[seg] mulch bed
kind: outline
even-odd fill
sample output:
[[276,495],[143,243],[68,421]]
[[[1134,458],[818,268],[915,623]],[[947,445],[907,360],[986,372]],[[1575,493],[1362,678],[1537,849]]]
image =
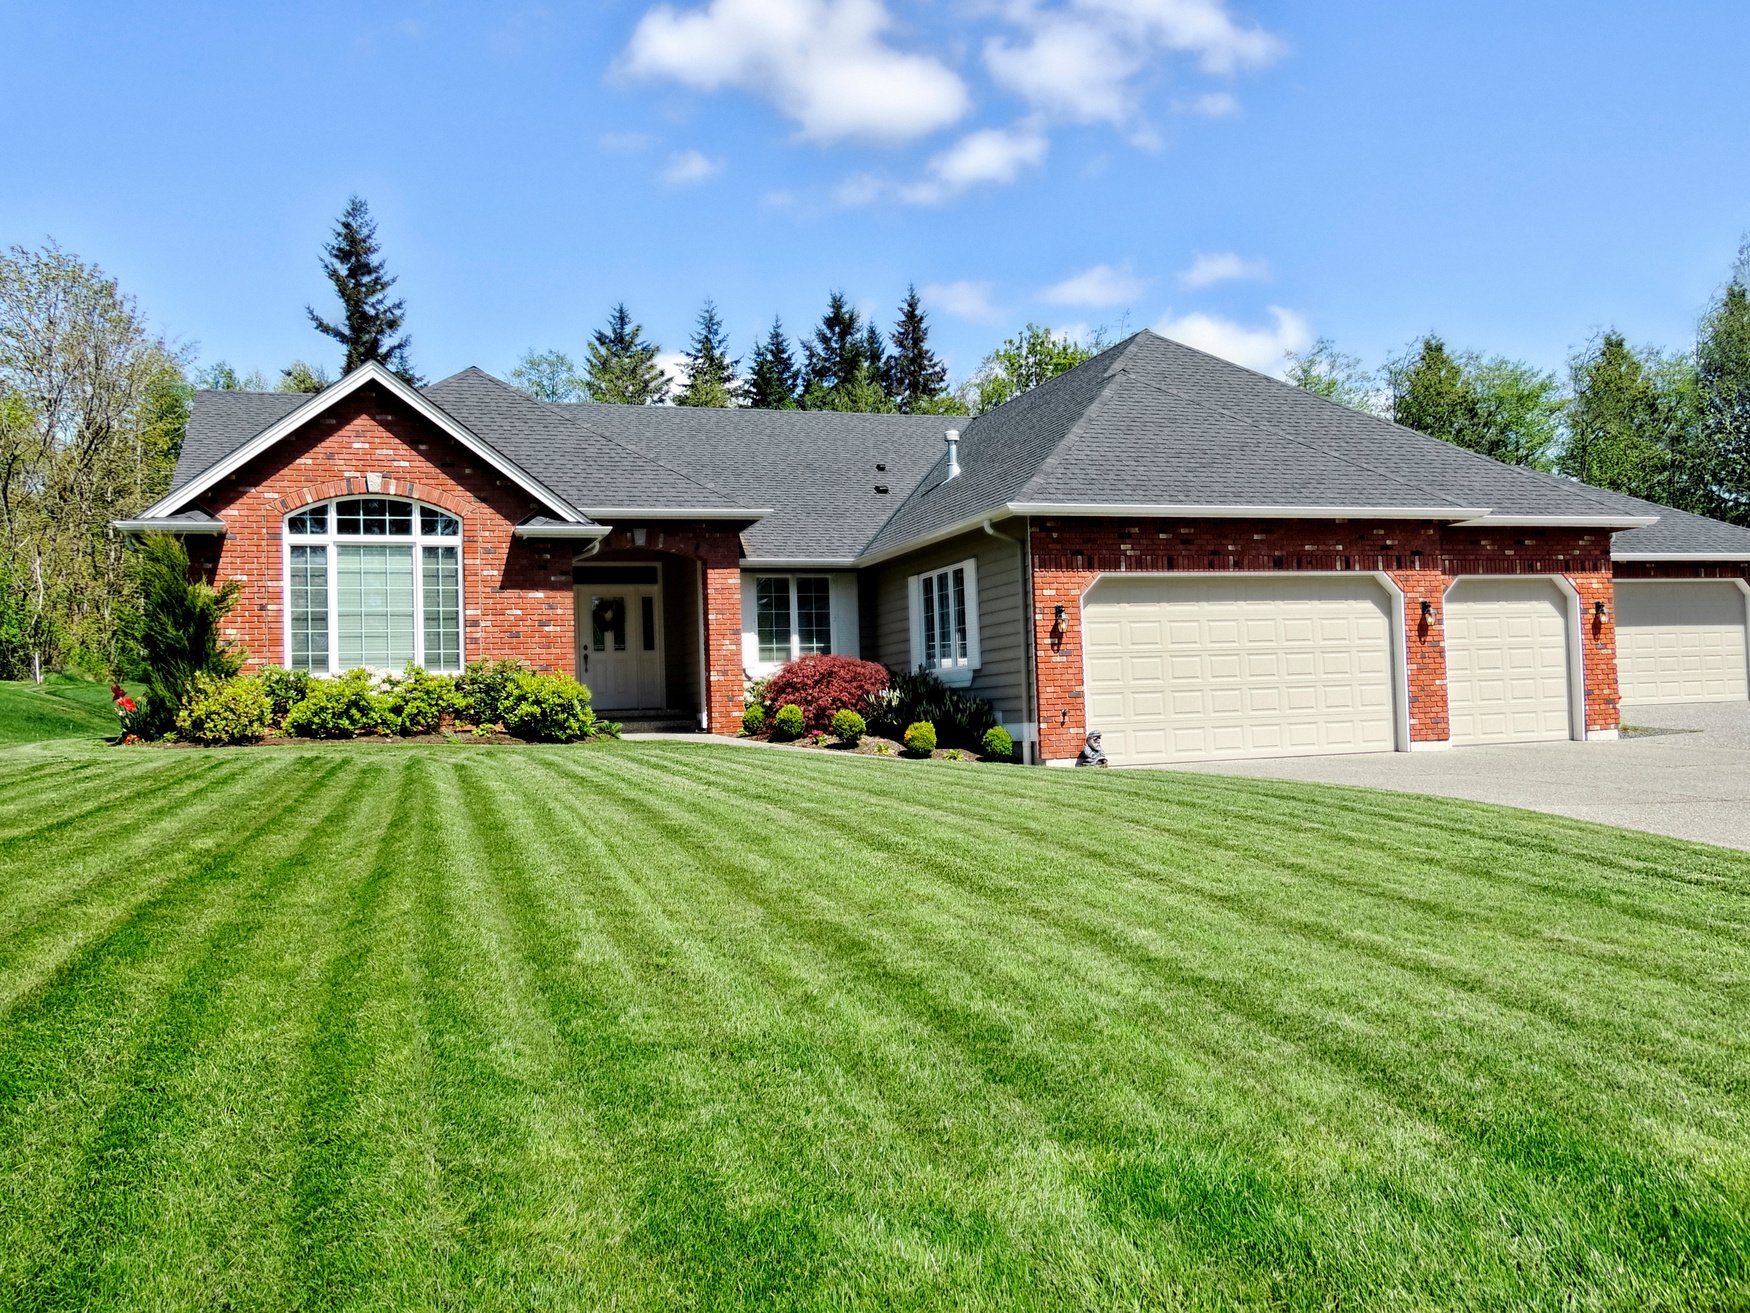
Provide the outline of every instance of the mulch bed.
[[[850,755],[873,756],[888,756],[912,760],[924,759],[908,751],[901,742],[868,734],[854,747],[828,735],[817,741],[812,735],[791,741],[774,740],[767,735],[759,735],[759,739],[777,746]],[[938,749],[929,755],[932,760],[975,762],[986,760],[980,754],[966,749]]]

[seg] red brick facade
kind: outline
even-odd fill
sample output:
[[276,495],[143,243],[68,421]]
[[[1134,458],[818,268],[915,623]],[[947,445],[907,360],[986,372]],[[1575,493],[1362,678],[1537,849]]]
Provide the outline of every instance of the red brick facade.
[[1750,580],[1750,562],[1742,561],[1617,561],[1614,567],[1614,577],[1622,579],[1737,579]]
[[[1614,730],[1619,726],[1613,619],[1594,615],[1594,602],[1610,599],[1609,533],[1603,531],[1455,528],[1423,522],[1345,522],[1341,521],[1040,519],[1032,522],[1031,541],[1041,754],[1050,761],[1075,756],[1086,735],[1080,598],[1100,574],[1110,572],[1368,572],[1386,575],[1404,595],[1410,741],[1441,742],[1449,737],[1443,616],[1445,592],[1456,579],[1465,575],[1544,574],[1564,576],[1580,597],[1587,730]],[[1055,631],[1055,606],[1066,606],[1066,625]],[[1431,603],[1431,615],[1422,617],[1422,601]]]
[[[190,556],[208,579],[236,579],[243,589],[224,636],[248,650],[248,669],[285,662],[283,521],[287,514],[312,502],[345,495],[403,496],[438,506],[462,519],[464,659],[520,657],[539,669],[576,673],[572,560],[578,544],[568,541],[518,538],[512,532],[516,522],[553,512],[397,399],[369,385],[342,399],[196,500],[228,525],[223,539],[190,538]],[[705,581],[710,729],[733,734],[741,722],[739,543],[734,529],[695,525],[647,527],[647,546],[699,559]],[[632,526],[617,526],[604,547],[630,545]]]

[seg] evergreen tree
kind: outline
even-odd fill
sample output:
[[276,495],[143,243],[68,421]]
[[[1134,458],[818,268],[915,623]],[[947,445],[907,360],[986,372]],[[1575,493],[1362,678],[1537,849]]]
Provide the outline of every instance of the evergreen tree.
[[1393,419],[1426,434],[1507,463],[1545,469],[1551,467],[1562,408],[1557,377],[1526,364],[1503,358],[1483,359],[1473,354],[1455,357],[1437,335],[1430,334],[1410,354],[1387,365]]
[[892,352],[886,363],[885,388],[899,410],[905,413],[925,413],[947,393],[947,366],[928,346],[928,326],[915,285],[910,284],[891,338]]
[[746,387],[747,404],[754,408],[771,409],[793,409],[797,406],[800,375],[780,319],[776,316],[764,341],[756,345],[753,351]]
[[274,390],[283,393],[318,393],[333,382],[326,370],[318,366],[313,366],[302,360],[296,360],[283,370]]
[[694,337],[686,356],[687,382],[676,399],[676,405],[725,408],[737,404],[741,388],[737,373],[738,360],[727,357],[727,337],[715,303],[708,298],[700,312]]
[[669,382],[655,360],[660,349],[658,344],[641,340],[642,326],[632,322],[625,304],[621,301],[611,309],[607,329],[595,331],[589,344],[584,387],[590,398],[596,402],[642,405],[659,404],[667,398]]
[[404,300],[388,298],[397,278],[387,275],[376,239],[376,225],[363,198],[353,195],[337,224],[331,240],[325,245],[323,267],[342,304],[342,323],[326,321],[309,306],[306,311],[316,329],[344,345],[343,373],[348,373],[368,362],[378,362],[412,385],[420,383],[408,361],[410,338],[400,334],[404,321]]
[[1388,364],[1393,419],[1399,424],[1459,446],[1468,446],[1476,429],[1480,403],[1460,361],[1452,355],[1441,338],[1430,333],[1416,347],[1414,353]]
[[1556,465],[1559,472],[1600,488],[1661,501],[1668,491],[1667,464],[1671,453],[1667,435],[1671,418],[1655,372],[1626,342],[1623,335],[1613,330],[1570,362],[1571,397],[1566,414],[1567,436]]
[[864,329],[861,375],[864,385],[878,389],[885,403],[884,409],[895,410],[887,386],[889,364],[885,340],[874,322],[869,322]]
[[803,394],[817,395],[854,384],[867,358],[867,346],[861,317],[839,290],[830,294],[828,307],[811,338],[803,341],[804,361]]
[[1699,409],[1699,431],[1684,474],[1695,494],[1711,503],[1707,513],[1738,524],[1750,524],[1750,239],[1740,249],[1731,280],[1704,318],[1696,349],[1696,372]]

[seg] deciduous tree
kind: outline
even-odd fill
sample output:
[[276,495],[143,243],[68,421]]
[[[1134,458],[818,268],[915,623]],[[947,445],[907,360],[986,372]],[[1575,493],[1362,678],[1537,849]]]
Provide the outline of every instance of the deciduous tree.
[[511,372],[511,379],[518,388],[539,401],[557,403],[579,402],[587,398],[587,385],[575,362],[567,353],[557,350],[538,353],[531,349],[525,353]]
[[980,414],[1092,358],[1106,346],[1103,333],[1098,331],[1083,341],[1036,323],[1030,323],[990,354],[963,388],[963,398],[972,414]]

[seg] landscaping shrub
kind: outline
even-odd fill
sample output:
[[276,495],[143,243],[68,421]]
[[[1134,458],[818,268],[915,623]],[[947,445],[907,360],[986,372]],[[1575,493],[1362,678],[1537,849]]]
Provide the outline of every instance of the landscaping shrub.
[[866,723],[863,717],[853,710],[842,709],[833,716],[831,727],[833,735],[853,748],[860,742],[866,731]]
[[276,725],[282,723],[292,708],[306,699],[310,693],[311,677],[308,672],[288,669],[276,666],[268,666],[259,671],[258,676],[263,690],[273,708],[273,718]]
[[1014,742],[1011,734],[1001,726],[994,726],[986,731],[981,741],[981,754],[987,759],[1009,762],[1014,760]]
[[173,535],[145,534],[136,551],[131,571],[140,602],[131,637],[139,649],[146,676],[147,691],[140,708],[124,717],[123,731],[145,738],[158,738],[171,729],[198,676],[228,679],[240,669],[243,653],[229,648],[220,638],[220,623],[237,601],[240,585],[232,579],[216,590],[201,580],[193,579],[186,549]]
[[907,725],[920,721],[927,721],[936,727],[943,745],[977,750],[986,731],[997,722],[989,703],[963,690],[944,685],[934,673],[921,669],[910,673],[891,672],[886,691],[873,701],[868,717],[871,730],[886,737],[898,738]]
[[758,703],[754,703],[747,706],[743,713],[742,723],[743,733],[749,736],[756,736],[764,730],[766,722],[766,712],[764,707]]
[[395,725],[387,697],[377,691],[376,679],[369,670],[356,669],[333,678],[312,678],[308,696],[288,713],[284,722],[285,733],[295,736],[324,739],[350,739],[359,735],[390,731]]
[[909,725],[904,733],[903,741],[907,750],[918,755],[925,756],[932,754],[937,746],[937,734],[934,726],[925,720]]
[[403,675],[390,684],[384,696],[394,729],[403,736],[434,733],[441,727],[446,716],[454,716],[461,705],[454,678],[429,673],[410,663]]
[[839,655],[804,656],[781,667],[765,684],[762,700],[767,706],[797,705],[801,710],[807,730],[827,730],[836,710],[844,708],[860,710],[867,706],[871,698],[887,688],[890,676],[886,669],[877,663]]
[[532,673],[531,668],[521,659],[482,660],[469,662],[463,674],[455,679],[455,688],[459,698],[458,716],[468,724],[484,727],[502,724],[504,717],[504,707],[513,682],[521,676]]
[[806,729],[805,717],[800,707],[792,702],[780,707],[772,721],[773,738],[783,740],[792,740],[799,737]]
[[617,733],[617,727],[597,720],[590,706],[590,694],[587,688],[572,677],[557,673],[522,673],[511,680],[501,705],[502,719],[506,731],[526,740],[555,743],[578,742],[596,735]]
[[225,679],[209,674],[196,675],[189,689],[187,699],[176,715],[175,726],[179,739],[204,745],[232,745],[259,742],[274,724],[272,703],[260,679],[253,677]]

